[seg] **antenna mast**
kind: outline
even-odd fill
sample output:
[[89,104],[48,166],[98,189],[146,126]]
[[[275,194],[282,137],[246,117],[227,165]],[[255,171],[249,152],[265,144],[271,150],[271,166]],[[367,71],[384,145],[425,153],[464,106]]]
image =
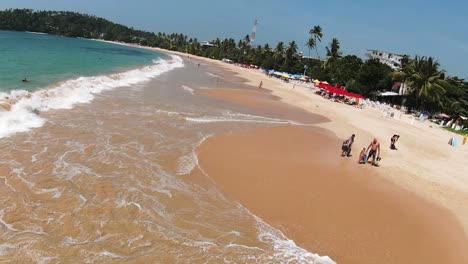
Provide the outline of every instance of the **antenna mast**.
[[254,23],[252,30],[252,32],[250,38],[250,46],[253,47],[254,47],[256,34],[257,26],[258,22],[257,18],[255,18]]

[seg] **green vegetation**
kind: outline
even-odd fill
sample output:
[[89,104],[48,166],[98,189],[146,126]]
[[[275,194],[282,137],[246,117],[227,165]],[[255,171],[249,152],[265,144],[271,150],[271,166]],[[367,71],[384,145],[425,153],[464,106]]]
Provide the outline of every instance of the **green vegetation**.
[[[333,84],[345,85],[350,91],[363,94],[367,97],[376,97],[380,91],[389,90],[394,82],[404,82],[411,88],[404,104],[411,109],[424,110],[430,112],[444,112],[450,115],[461,115],[468,116],[468,82],[456,77],[446,78],[443,70],[439,70],[440,64],[431,57],[416,57],[411,60],[407,55],[403,60],[403,69],[394,72],[390,67],[375,60],[364,61],[358,57],[353,55],[343,56],[338,38],[333,38],[331,43],[326,48],[326,59],[321,61],[317,44],[321,42],[324,35],[322,28],[318,25],[309,30],[309,41],[305,44],[309,51],[309,57],[303,57],[298,54],[298,45],[294,40],[288,43],[280,42],[273,48],[267,44],[254,47],[250,46],[250,39],[248,35],[239,41],[229,38],[222,40],[217,38],[211,41],[211,45],[205,45],[196,38],[191,38],[182,34],[153,33],[134,29],[93,16],[71,12],[45,11],[35,11],[28,9],[9,9],[0,12],[0,29],[5,30],[42,32],[50,34],[72,37],[94,38],[131,43],[177,51],[217,59],[225,58],[239,63],[254,64],[264,68],[279,70],[295,73],[303,73],[305,64],[308,68],[306,74],[316,79],[325,80]],[[310,53],[315,48],[316,58],[311,58]]]

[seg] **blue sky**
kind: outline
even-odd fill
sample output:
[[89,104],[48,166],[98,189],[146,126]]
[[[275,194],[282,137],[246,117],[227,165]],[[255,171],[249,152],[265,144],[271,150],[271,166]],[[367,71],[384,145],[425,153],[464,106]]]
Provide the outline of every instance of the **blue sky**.
[[288,42],[295,39],[304,53],[308,53],[305,43],[308,37],[308,30],[315,25],[321,25],[324,32],[324,38],[320,47],[323,56],[325,47],[333,37],[339,38],[344,54],[353,54],[363,57],[366,49],[380,49],[392,52],[411,55],[432,56],[439,60],[443,68],[447,70],[447,74],[468,78],[468,1],[460,0],[435,1],[431,0],[403,0],[381,1],[374,0],[336,1],[295,0],[287,1],[271,0],[267,1],[241,0],[230,1],[216,0],[180,1],[136,0],[130,1],[112,0],[0,0],[0,9],[24,7],[36,9],[69,10],[88,13],[104,17],[113,21],[144,30],[170,33],[175,32],[187,34],[205,40],[216,38],[233,37],[238,39],[250,33],[255,16],[259,19],[257,34],[257,44],[269,43],[274,45],[279,41]]

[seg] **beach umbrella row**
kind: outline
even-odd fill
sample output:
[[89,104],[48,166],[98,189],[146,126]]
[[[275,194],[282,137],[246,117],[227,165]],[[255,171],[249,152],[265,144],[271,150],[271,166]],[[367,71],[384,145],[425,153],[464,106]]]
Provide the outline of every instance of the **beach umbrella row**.
[[304,81],[308,81],[311,79],[307,76],[298,74],[293,74],[285,72],[283,72],[272,70],[268,70],[264,69],[264,71],[271,75],[276,75],[274,76],[291,79],[296,79]]

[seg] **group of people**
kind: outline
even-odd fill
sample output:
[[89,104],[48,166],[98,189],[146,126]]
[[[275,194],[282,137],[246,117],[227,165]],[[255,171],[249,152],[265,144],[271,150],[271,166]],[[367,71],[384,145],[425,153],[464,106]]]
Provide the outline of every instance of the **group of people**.
[[[380,143],[375,137],[366,148],[366,145],[362,149],[359,155],[358,164],[365,164],[369,162],[372,157],[370,164],[374,166],[378,166],[381,159],[380,154]],[[351,152],[352,147],[355,138],[355,134],[352,134],[348,139],[343,142],[342,147],[342,157],[351,157]],[[396,134],[392,136],[391,141],[390,148],[393,150],[397,150],[395,145],[398,140],[400,136]]]

